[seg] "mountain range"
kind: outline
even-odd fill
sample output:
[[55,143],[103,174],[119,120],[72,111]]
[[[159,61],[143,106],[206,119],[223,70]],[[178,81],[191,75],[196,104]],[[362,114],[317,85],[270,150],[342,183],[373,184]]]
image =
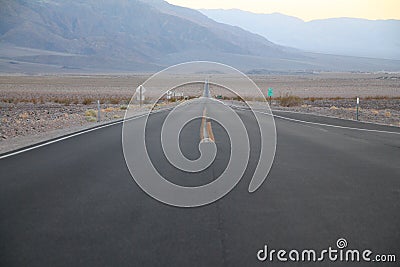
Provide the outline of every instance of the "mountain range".
[[235,9],[226,10],[219,9],[199,10],[210,18],[219,22],[237,26],[247,30],[261,35],[278,44],[297,48],[302,50],[323,53],[352,56],[375,58],[400,59],[400,20],[372,20],[353,18],[336,18],[316,20],[306,22],[298,18],[277,13],[267,14],[258,14]]
[[248,72],[305,71],[400,71],[400,61],[337,56],[306,52],[273,43],[263,36],[245,30],[239,27],[217,22],[198,11],[173,5],[161,0],[72,0],[68,1],[58,0],[0,0],[0,72],[6,73],[17,72],[29,73],[52,72],[115,72],[138,71],[155,71],[173,64],[195,60],[218,61]]

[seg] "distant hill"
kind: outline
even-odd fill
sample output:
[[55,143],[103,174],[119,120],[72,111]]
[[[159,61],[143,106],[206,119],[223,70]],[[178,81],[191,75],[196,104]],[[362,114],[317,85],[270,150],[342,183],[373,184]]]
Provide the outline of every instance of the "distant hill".
[[400,59],[400,20],[371,20],[351,18],[338,18],[318,20],[307,22],[297,18],[277,13],[269,14],[257,14],[236,9],[226,10],[217,9],[215,10],[201,10],[202,13],[219,22],[237,26],[247,30],[261,35],[278,44],[297,48],[308,51],[332,54],[376,58]]
[[96,72],[123,71],[154,71],[173,64],[194,60],[204,60],[217,61],[234,66],[244,71],[264,72],[273,71],[298,71],[331,70],[367,71],[386,70],[400,70],[400,61],[376,60],[331,56],[302,52],[298,50],[275,44],[263,37],[237,27],[216,22],[195,10],[171,5],[162,0],[24,0],[0,0],[0,72],[47,72],[52,71],[71,72],[92,71]]
[[185,60],[203,59],[201,55],[207,54],[218,56],[218,54],[243,56],[248,57],[263,57],[268,56],[289,57],[284,49],[259,36],[234,27],[217,23],[209,19],[197,11],[173,6],[163,1],[111,0],[107,1],[90,0],[86,1],[82,0],[65,1],[61,0],[46,1],[30,0],[1,0],[0,42],[9,49],[13,45],[19,47],[66,53],[69,55],[41,53],[17,57],[20,61],[65,65],[72,67],[97,67],[115,69],[125,69],[142,65],[146,68],[173,63],[175,58]]

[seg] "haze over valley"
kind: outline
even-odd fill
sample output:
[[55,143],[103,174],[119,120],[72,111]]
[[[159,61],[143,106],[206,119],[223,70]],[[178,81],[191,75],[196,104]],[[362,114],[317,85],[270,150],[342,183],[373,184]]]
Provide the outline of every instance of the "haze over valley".
[[298,18],[278,13],[266,14],[258,14],[235,9],[228,10],[216,9],[214,10],[199,10],[204,14],[213,19],[219,22],[237,26],[247,30],[261,35],[278,44],[314,52],[361,57],[376,58],[400,59],[400,20],[372,20],[353,18],[335,18],[315,20],[306,22]]

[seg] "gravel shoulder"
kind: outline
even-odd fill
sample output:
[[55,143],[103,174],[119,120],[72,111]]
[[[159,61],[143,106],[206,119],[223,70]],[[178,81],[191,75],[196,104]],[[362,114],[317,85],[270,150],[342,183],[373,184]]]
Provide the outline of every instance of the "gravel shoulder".
[[[126,111],[126,106],[120,106],[102,105],[100,112],[101,122],[97,121],[96,105],[78,106],[56,106],[52,104],[34,105],[36,106],[20,104],[18,107],[9,109],[5,113],[3,109],[0,127],[0,154],[23,148],[30,145],[46,141],[83,130],[103,125],[123,119]],[[141,108],[134,106],[130,106],[130,114],[141,114],[149,111],[151,106],[147,105]]]
[[[292,107],[285,107],[279,106],[279,103],[275,102],[271,109],[298,112],[307,113],[315,115],[321,115],[350,120],[356,120],[356,99],[342,99],[340,100],[332,100],[304,101],[303,105]],[[400,99],[373,99],[369,100],[361,100],[359,108],[359,121],[368,122],[392,126],[400,127]]]

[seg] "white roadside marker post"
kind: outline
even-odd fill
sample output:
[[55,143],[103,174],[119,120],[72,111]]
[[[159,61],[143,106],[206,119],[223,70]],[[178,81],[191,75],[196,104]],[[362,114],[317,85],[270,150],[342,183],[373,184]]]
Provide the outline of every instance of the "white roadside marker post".
[[136,89],[136,95],[135,93],[138,103],[139,101],[139,105],[141,108],[144,103],[143,101],[145,100],[145,95],[146,89],[142,86],[144,85],[139,85]]
[[360,100],[358,96],[357,98],[356,113],[356,118],[358,122],[359,120],[359,106]]
[[100,111],[101,113],[100,108],[100,100],[97,100],[97,112],[98,110],[97,115],[97,122],[100,122],[101,118],[100,115],[101,117]]
[[140,85],[140,90],[139,88],[140,92],[140,97],[139,95],[140,99],[140,107],[142,107],[142,92],[143,94],[142,89],[142,85]]

